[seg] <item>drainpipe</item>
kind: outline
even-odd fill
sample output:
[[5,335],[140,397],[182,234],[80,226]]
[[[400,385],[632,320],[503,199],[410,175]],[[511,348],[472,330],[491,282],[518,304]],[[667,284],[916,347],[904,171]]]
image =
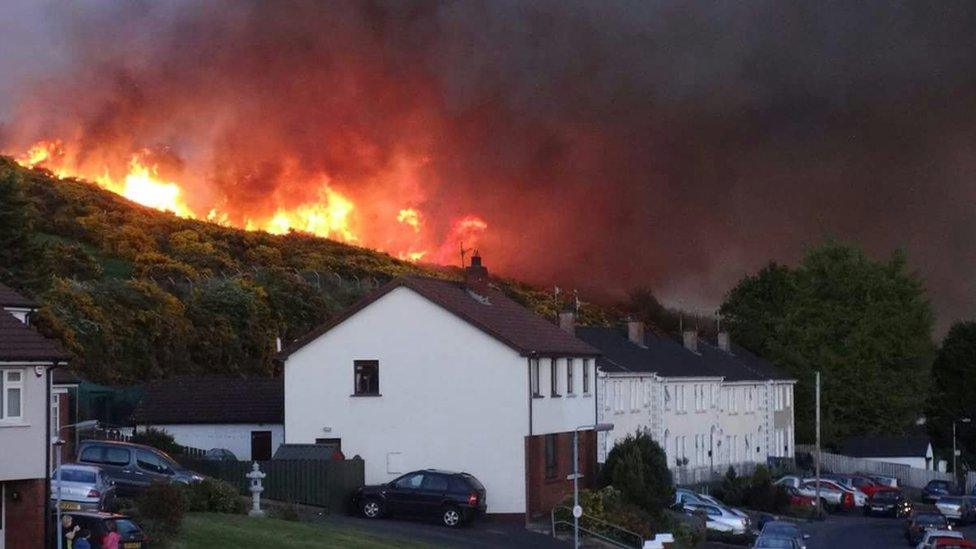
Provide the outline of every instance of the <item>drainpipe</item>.
[[41,504],[44,521],[44,544],[46,545],[51,536],[51,529],[49,508],[51,487],[50,482],[51,430],[51,406],[52,384],[52,373],[54,369],[61,366],[56,360],[52,366],[46,367],[45,382],[45,429],[44,452],[45,457],[44,478],[44,491]]

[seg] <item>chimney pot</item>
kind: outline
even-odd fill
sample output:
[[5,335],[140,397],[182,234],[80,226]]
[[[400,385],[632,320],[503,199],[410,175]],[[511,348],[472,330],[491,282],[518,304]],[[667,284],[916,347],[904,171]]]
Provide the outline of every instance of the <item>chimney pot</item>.
[[627,324],[628,334],[628,338],[631,342],[640,346],[645,346],[645,330],[644,323],[638,320],[632,319],[628,319]]
[[683,332],[683,340],[685,348],[693,352],[698,353],[698,335],[697,331],[690,330]]
[[471,258],[471,264],[465,270],[465,286],[467,290],[482,297],[487,297],[489,288],[487,268],[483,266],[481,258],[476,250]]
[[559,327],[571,335],[575,335],[575,328],[576,316],[574,311],[570,310],[559,312]]
[[717,343],[719,348],[723,351],[727,352],[731,352],[730,343],[730,338],[729,333],[724,331],[720,331],[717,335]]

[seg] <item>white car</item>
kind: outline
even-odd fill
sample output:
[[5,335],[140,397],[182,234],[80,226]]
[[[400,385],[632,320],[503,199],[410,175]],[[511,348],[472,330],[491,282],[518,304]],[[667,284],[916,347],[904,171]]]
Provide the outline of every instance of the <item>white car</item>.
[[687,514],[693,515],[697,512],[702,512],[705,516],[706,523],[705,525],[707,529],[720,532],[729,532],[735,534],[745,534],[749,528],[749,519],[741,517],[724,507],[717,505],[698,503],[686,503],[683,508]]
[[723,508],[731,512],[736,515],[741,517],[750,522],[752,521],[748,514],[741,510],[727,505],[710,495],[706,494],[696,494],[699,499],[706,503],[709,503]]
[[923,537],[916,547],[916,549],[932,549],[934,539],[939,538],[946,538],[965,539],[963,534],[961,532],[949,530],[930,530],[925,532]]

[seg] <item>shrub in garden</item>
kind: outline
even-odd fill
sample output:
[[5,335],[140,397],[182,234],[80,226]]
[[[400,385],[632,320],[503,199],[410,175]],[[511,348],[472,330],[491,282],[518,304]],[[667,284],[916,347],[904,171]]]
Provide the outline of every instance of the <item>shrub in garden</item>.
[[604,486],[611,485],[619,491],[624,501],[637,506],[651,514],[659,514],[673,502],[674,492],[672,477],[668,469],[664,450],[646,433],[640,433],[636,435],[629,435],[623,442],[616,444],[609,454],[601,474],[601,482]]
[[137,514],[143,526],[149,533],[152,538],[165,540],[179,533],[187,504],[183,491],[179,486],[171,483],[154,483],[149,486],[144,494],[137,500],[136,505]]
[[185,489],[187,501],[187,509],[192,512],[244,513],[245,505],[237,487],[230,483],[219,479],[207,478],[200,482],[188,485]]
[[751,476],[738,476],[730,466],[721,485],[716,491],[716,497],[728,505],[773,513],[784,513],[789,506],[790,497],[783,488],[774,484],[768,469],[763,466],[758,466]]
[[281,505],[272,506],[269,511],[269,515],[273,518],[276,518],[282,520],[296,522],[300,520],[297,506],[293,503],[289,502]]
[[147,429],[134,432],[130,440],[131,442],[145,445],[153,447],[172,455],[180,454],[182,450],[181,446],[176,443],[174,436],[163,429],[159,429],[152,427],[148,427]]

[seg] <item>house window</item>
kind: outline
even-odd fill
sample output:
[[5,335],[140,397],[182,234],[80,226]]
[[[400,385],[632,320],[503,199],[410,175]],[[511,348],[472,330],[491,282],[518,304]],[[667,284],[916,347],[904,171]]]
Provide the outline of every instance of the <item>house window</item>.
[[540,389],[540,370],[539,359],[530,359],[530,375],[531,391],[533,396],[541,396]]
[[545,443],[545,477],[548,479],[552,479],[556,478],[557,470],[556,434],[547,434],[544,439]]
[[550,381],[551,389],[550,393],[552,397],[560,396],[558,392],[558,362],[556,358],[552,358],[550,361]]
[[792,386],[788,385],[784,387],[784,388],[786,395],[786,407],[790,407],[792,404]]
[[573,358],[567,358],[567,366],[566,387],[566,391],[567,395],[574,394],[575,390],[574,381],[574,374],[575,362]]
[[359,396],[379,396],[379,364],[377,360],[356,360],[354,363],[354,395]]
[[583,394],[590,394],[590,359],[582,359],[582,390]]
[[6,370],[0,370],[0,420],[11,420],[16,421],[22,419],[23,404],[22,400],[23,390],[23,374],[22,370],[17,370],[10,369]]

